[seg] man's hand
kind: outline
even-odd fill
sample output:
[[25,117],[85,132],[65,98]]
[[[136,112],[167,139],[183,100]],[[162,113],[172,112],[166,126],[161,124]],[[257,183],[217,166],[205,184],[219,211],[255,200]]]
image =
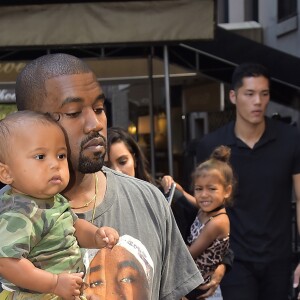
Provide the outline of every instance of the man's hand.
[[[299,263],[296,268],[294,272],[293,287],[294,288],[298,288],[299,284],[300,276],[300,263]],[[299,300],[300,298],[300,291],[297,296],[297,299]]]
[[[226,270],[226,266],[224,264],[220,264],[215,271],[211,276],[211,278],[210,282],[204,285],[200,285],[202,286],[198,288],[202,290],[207,290],[207,292],[199,297],[199,299],[205,299],[208,297],[212,296],[215,292],[221,281],[224,275]],[[300,267],[299,270],[300,272]]]

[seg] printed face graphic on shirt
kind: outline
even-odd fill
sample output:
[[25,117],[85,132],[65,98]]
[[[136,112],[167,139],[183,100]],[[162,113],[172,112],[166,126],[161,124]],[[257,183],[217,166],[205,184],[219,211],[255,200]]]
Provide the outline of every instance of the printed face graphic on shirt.
[[[86,277],[86,288],[84,292],[87,295],[97,295],[101,299],[113,300],[117,299],[136,300],[144,300],[151,299],[151,290],[149,284],[149,280],[145,271],[145,264],[141,260],[136,257],[136,255],[124,247],[117,244],[113,249],[104,248],[99,250],[90,263],[89,271]],[[150,273],[152,274],[153,268]]]

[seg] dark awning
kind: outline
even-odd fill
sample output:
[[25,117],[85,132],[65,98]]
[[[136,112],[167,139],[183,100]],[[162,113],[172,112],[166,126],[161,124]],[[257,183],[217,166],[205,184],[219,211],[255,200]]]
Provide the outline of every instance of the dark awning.
[[181,54],[188,58],[193,53],[197,53],[198,57],[197,68],[202,72],[212,77],[226,82],[230,82],[233,68],[237,65],[243,62],[257,62],[266,66],[270,71],[272,78],[272,87],[271,92],[273,97],[277,100],[288,105],[293,101],[295,96],[299,97],[300,87],[300,60],[299,58],[267,46],[244,37],[217,26],[214,39],[210,41],[184,42],[179,45],[185,49]]
[[37,47],[89,45],[99,45],[133,43],[146,43],[209,39],[213,39],[214,27],[214,0],[166,0],[164,1],[110,1],[75,3],[61,3],[34,5],[22,5],[2,6],[0,10],[0,47]]
[[[270,70],[272,77],[272,82],[271,95],[273,100],[288,106],[293,106],[299,102],[300,88],[300,78],[299,74],[300,66],[300,58],[296,57],[254,41],[222,28],[216,27],[213,35],[214,39],[193,41],[187,40],[168,43],[164,41],[152,43],[150,42],[138,44],[132,44],[122,43],[114,45],[91,44],[50,46],[23,46],[8,48],[0,46],[0,77],[0,81],[10,82],[15,80],[15,74],[8,78],[8,71],[3,65],[7,63],[16,64],[18,71],[22,61],[30,60],[47,53],[64,52],[72,54],[84,58],[96,59],[100,61],[110,59],[118,59],[123,58],[128,59],[145,58],[151,53],[157,58],[164,59],[162,45],[168,44],[169,50],[169,57],[170,63],[184,68],[188,73],[195,72],[205,75],[215,80],[230,83],[232,72],[235,66],[243,62],[250,61],[258,62],[263,64]],[[136,65],[128,63],[132,67],[136,68]],[[125,66],[121,72],[126,73]],[[101,69],[101,75],[106,70]],[[101,63],[107,65],[108,61]],[[103,79],[100,74],[99,78]]]

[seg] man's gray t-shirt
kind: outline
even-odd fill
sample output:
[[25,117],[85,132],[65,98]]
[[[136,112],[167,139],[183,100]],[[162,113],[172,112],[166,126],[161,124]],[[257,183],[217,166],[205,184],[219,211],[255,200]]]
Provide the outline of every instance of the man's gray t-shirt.
[[[150,256],[150,265],[153,264],[154,270],[150,292],[152,300],[164,299],[165,300],[175,300],[179,299],[198,286],[203,282],[202,277],[195,264],[182,238],[167,202],[162,193],[156,187],[149,183],[114,171],[104,167],[103,171],[107,179],[107,188],[103,202],[97,207],[94,216],[94,224],[97,226],[110,226],[118,230],[120,236],[131,236],[134,240],[138,240],[146,250],[147,254],[143,256]],[[94,212],[90,211],[83,214],[78,214],[79,217],[91,221]],[[139,248],[134,245],[131,249]],[[148,260],[145,264],[149,265],[149,257]],[[138,299],[132,296],[132,300]]]
[[[132,270],[129,276],[123,276],[124,268],[115,279],[114,287],[119,283],[121,287],[119,292],[113,292],[110,287],[106,287],[109,293],[119,293],[115,299],[142,300],[179,300],[202,283],[203,279],[192,258],[181,236],[172,213],[165,198],[158,188],[149,183],[123,174],[104,167],[103,171],[107,179],[106,192],[102,203],[96,208],[94,216],[94,224],[99,227],[108,226],[115,228],[121,237],[121,244],[131,256],[136,256],[145,272],[149,285],[149,297],[137,296],[142,294],[133,291],[134,281],[137,281]],[[108,270],[101,270],[102,279],[96,281],[92,279],[86,291],[92,290],[96,295],[98,290],[103,289],[108,283],[108,278],[113,271],[109,264],[111,258],[107,256]],[[77,215],[91,222],[93,215],[93,211]],[[131,289],[131,297],[120,290],[127,285],[126,290]],[[92,257],[96,255],[94,250],[88,250]],[[3,193],[8,187],[4,187],[0,192]],[[108,249],[99,249],[104,253]],[[108,300],[110,296],[100,298]],[[129,269],[128,261],[125,268]],[[137,287],[141,290],[144,286]]]

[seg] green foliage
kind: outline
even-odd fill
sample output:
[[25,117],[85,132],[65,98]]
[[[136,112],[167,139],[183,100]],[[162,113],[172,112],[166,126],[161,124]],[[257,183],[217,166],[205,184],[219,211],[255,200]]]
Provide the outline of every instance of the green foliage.
[[12,112],[17,111],[17,108],[15,104],[0,104],[0,120],[2,119],[8,114]]

